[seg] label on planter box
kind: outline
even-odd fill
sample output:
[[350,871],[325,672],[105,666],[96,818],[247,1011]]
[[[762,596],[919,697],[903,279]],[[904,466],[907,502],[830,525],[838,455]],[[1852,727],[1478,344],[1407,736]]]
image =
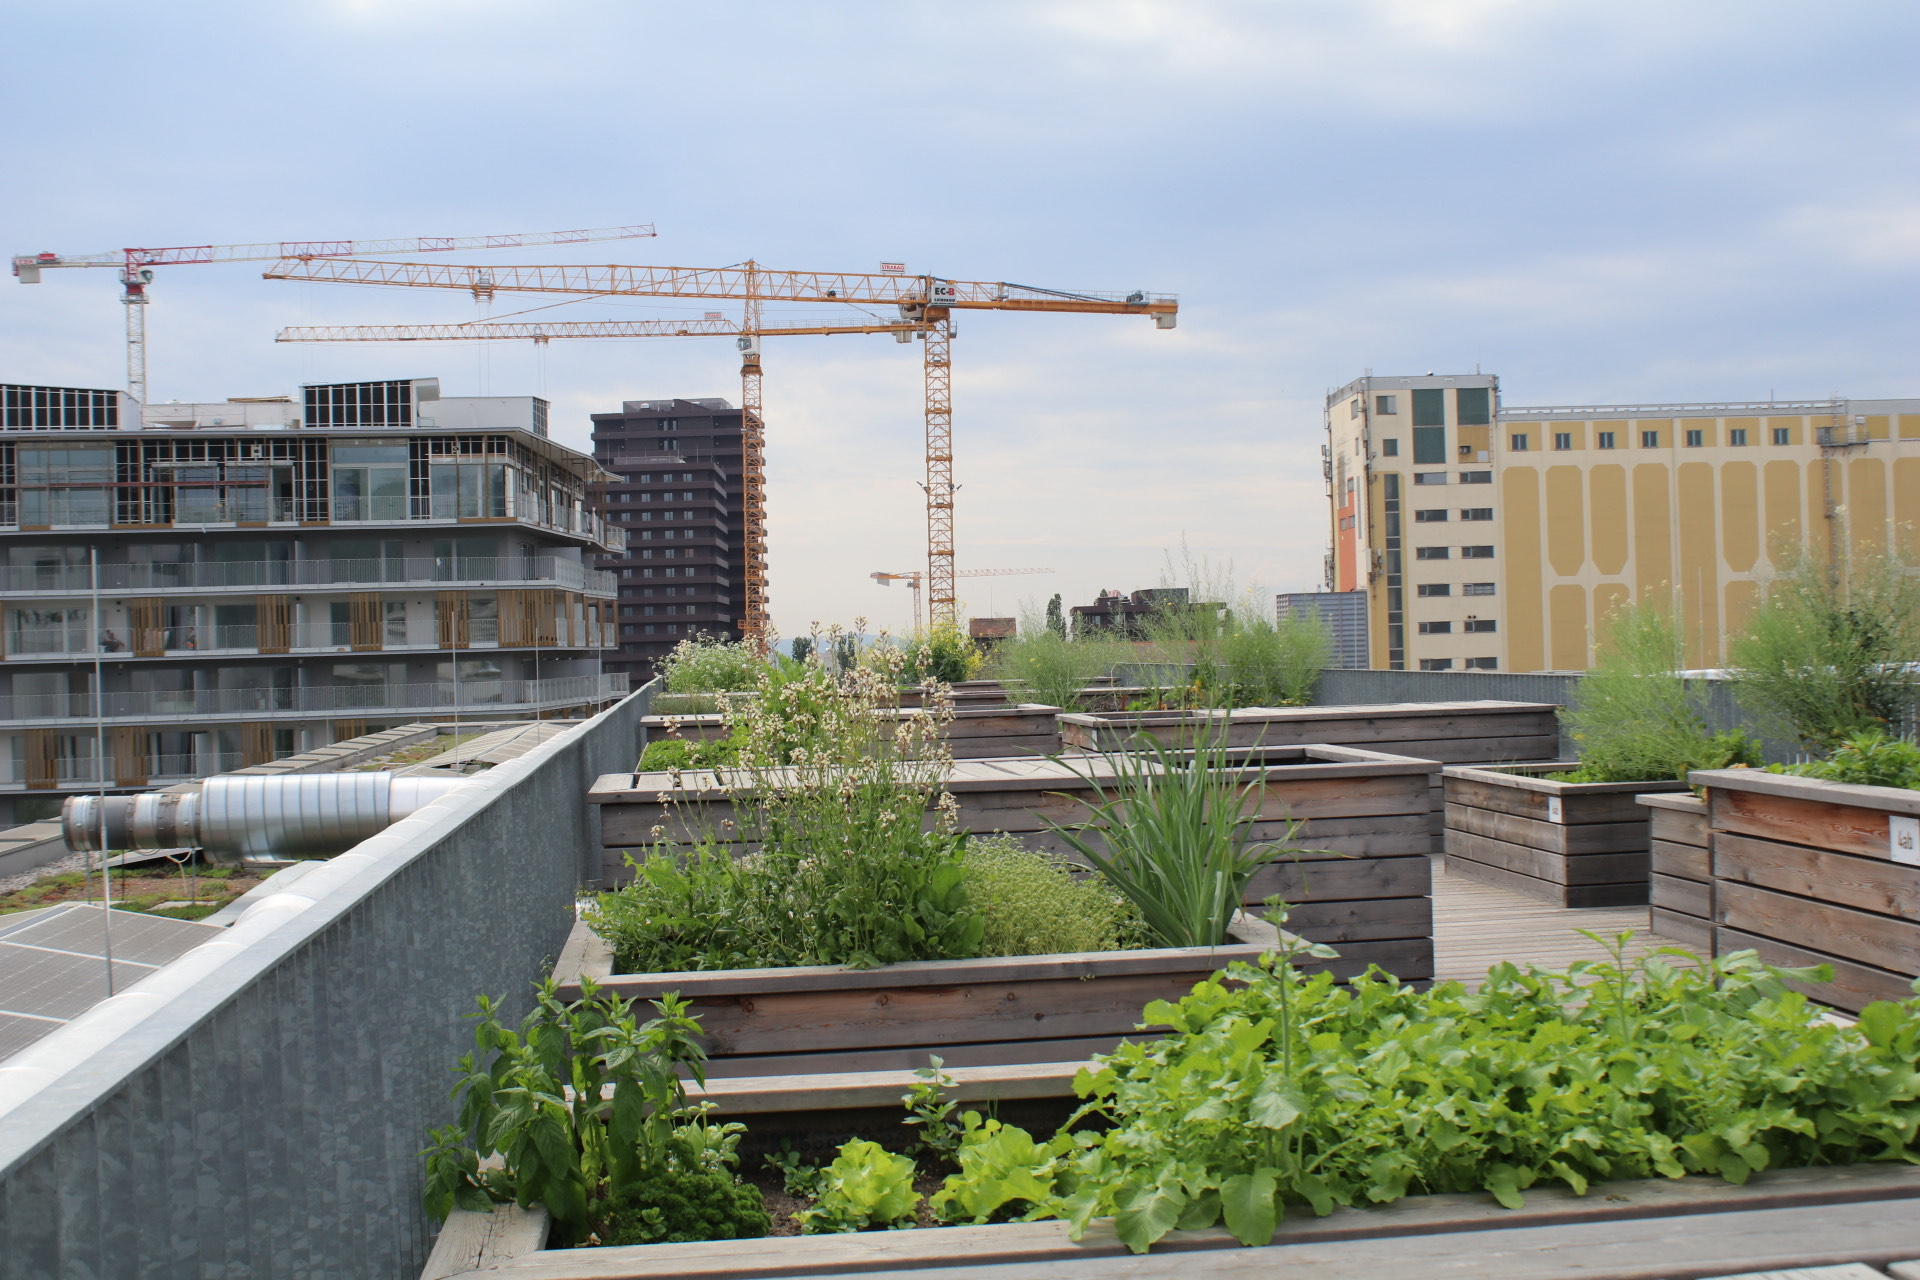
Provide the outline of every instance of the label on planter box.
[[1559,823],[1563,821],[1562,812],[1562,798],[1558,796],[1552,796],[1548,797],[1547,815],[1549,821]]
[[1920,866],[1920,817],[1897,815],[1889,815],[1889,842],[1891,857],[1897,863]]

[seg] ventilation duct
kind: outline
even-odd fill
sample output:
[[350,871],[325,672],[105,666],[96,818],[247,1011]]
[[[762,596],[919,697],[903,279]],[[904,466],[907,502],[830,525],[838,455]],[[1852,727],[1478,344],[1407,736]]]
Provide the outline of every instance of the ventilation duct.
[[340,854],[461,784],[465,779],[400,776],[386,771],[284,776],[227,775],[207,779],[198,792],[155,792],[129,796],[71,796],[63,805],[62,829],[69,849],[147,851],[196,847],[212,862],[273,862]]

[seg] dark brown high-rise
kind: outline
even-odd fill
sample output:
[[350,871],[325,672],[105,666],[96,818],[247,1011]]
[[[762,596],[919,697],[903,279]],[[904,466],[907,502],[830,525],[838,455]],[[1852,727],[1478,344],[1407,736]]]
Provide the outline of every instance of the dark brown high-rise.
[[592,415],[595,460],[621,478],[606,487],[607,520],[629,532],[626,557],[600,560],[597,566],[619,576],[618,650],[607,654],[605,669],[645,680],[661,657],[689,635],[706,634],[737,640],[744,634],[740,624],[745,601],[742,482],[741,410],[718,398],[625,401],[621,412]]

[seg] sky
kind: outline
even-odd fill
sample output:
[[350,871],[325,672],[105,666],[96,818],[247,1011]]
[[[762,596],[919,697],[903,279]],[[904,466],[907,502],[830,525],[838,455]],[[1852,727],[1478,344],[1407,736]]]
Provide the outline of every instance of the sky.
[[[190,0],[180,3],[6,3],[11,58],[0,91],[9,149],[0,250],[86,253],[126,246],[508,233],[653,222],[657,239],[442,258],[480,263],[610,262],[872,272],[884,260],[947,278],[1179,295],[1176,330],[1133,317],[962,313],[953,347],[958,568],[1053,570],[962,583],[968,615],[1004,614],[1162,583],[1170,562],[1203,561],[1247,591],[1318,590],[1328,526],[1319,459],[1326,392],[1366,373],[1497,372],[1508,405],[1919,395],[1920,81],[1912,73],[1920,10],[1905,0],[745,0],[723,5],[626,0]],[[636,398],[739,396],[736,355],[727,339],[318,346],[275,344],[282,325],[470,321],[477,305],[459,293],[264,281],[253,263],[163,269],[149,311],[152,400],[291,394],[302,382],[438,375],[445,394],[539,394],[553,401],[554,437],[587,448],[590,414]],[[904,630],[910,598],[868,576],[925,564],[919,350],[877,335],[768,339],[764,355],[773,615],[783,635],[835,620]],[[0,279],[0,381],[107,387],[124,381],[123,317],[111,271],[69,271],[27,289]],[[719,303],[592,300],[539,312],[550,320],[698,316]],[[494,316],[556,300],[500,295]]]

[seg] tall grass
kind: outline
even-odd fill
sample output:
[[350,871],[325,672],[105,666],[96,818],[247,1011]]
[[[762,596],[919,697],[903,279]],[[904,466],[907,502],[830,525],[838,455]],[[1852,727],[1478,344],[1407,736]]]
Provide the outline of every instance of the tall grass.
[[1690,770],[1760,762],[1757,744],[1741,732],[1714,735],[1695,696],[1678,673],[1684,665],[1685,637],[1670,610],[1654,600],[1617,607],[1608,617],[1593,666],[1577,683],[1572,707],[1565,713],[1580,756],[1581,768],[1561,780],[1585,782],[1632,782],[1677,779],[1684,781]]
[[1255,841],[1253,835],[1267,771],[1230,770],[1225,747],[1205,742],[1189,752],[1169,748],[1143,735],[1134,749],[1097,758],[1113,767],[1111,780],[1076,767],[1071,757],[1063,757],[1072,771],[1092,788],[1093,800],[1081,800],[1092,816],[1084,823],[1051,827],[1134,905],[1148,928],[1167,946],[1214,946],[1225,942],[1227,926],[1242,903],[1247,884],[1261,867],[1290,851],[1299,824],[1289,820],[1279,841]]
[[1277,620],[1271,596],[1254,587],[1239,594],[1226,581],[1202,571],[1192,575],[1187,604],[1167,603],[1152,611],[1142,627],[1159,661],[1192,667],[1187,701],[1211,707],[1291,706],[1310,705],[1322,671],[1333,658],[1332,630],[1317,616],[1297,613]]
[[1855,735],[1875,730],[1899,734],[1920,692],[1920,678],[1912,664],[1920,661],[1920,581],[1902,557],[1856,551],[1843,567],[1831,567],[1804,552],[1766,586],[1766,593],[1729,649],[1738,700],[1786,724],[1807,748],[1824,754]]
[[1082,693],[1092,680],[1108,674],[1114,665],[1130,654],[1124,643],[1092,639],[1071,639],[1049,625],[1045,618],[1030,613],[1022,618],[1019,634],[998,644],[987,662],[984,674],[1003,683],[1021,700],[1077,711],[1086,707]]

